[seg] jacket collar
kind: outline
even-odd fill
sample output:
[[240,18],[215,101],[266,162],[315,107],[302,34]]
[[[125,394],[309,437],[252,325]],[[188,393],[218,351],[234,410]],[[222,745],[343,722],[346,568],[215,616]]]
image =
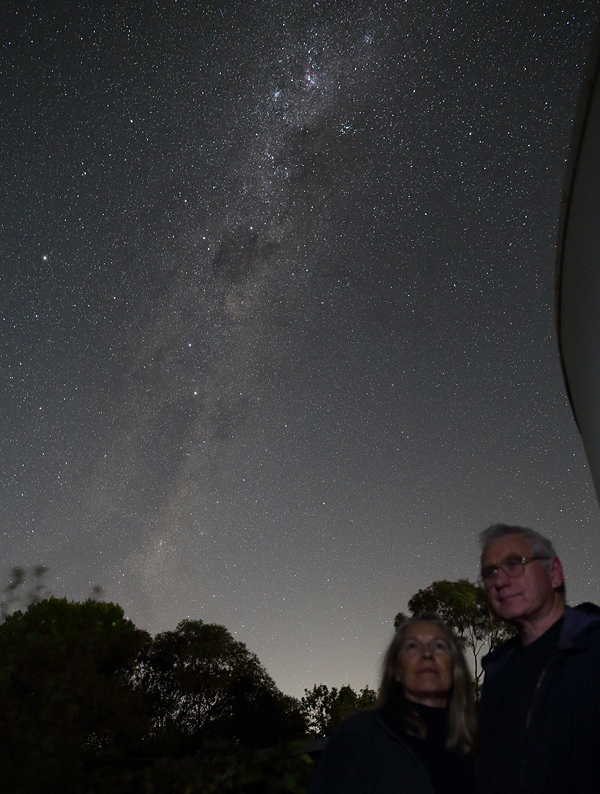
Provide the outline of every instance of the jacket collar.
[[[586,636],[589,626],[600,625],[600,608],[592,603],[586,602],[574,608],[567,606],[565,608],[564,620],[558,644],[558,650],[573,650],[586,647],[587,643]],[[484,669],[492,667],[510,657],[521,641],[517,635],[489,653],[482,660],[482,665]]]

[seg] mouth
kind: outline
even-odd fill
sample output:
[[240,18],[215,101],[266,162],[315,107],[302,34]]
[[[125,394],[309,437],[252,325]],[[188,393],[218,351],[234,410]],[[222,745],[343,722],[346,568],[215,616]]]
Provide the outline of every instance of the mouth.
[[521,595],[518,593],[516,594],[506,595],[498,598],[499,603],[503,603],[509,600],[519,597]]

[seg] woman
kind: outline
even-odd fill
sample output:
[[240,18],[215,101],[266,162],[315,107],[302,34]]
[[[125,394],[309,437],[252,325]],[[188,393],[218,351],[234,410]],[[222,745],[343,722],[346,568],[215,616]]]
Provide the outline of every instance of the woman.
[[351,716],[334,731],[319,763],[309,789],[309,794],[469,794],[474,791],[473,776],[473,751],[475,743],[475,721],[470,676],[464,656],[452,632],[437,615],[427,613],[407,621],[400,626],[386,653],[377,708]]

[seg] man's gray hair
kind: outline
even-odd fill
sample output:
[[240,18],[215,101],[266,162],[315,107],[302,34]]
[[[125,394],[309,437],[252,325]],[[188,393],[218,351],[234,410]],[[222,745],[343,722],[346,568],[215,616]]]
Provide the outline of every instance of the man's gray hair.
[[550,558],[558,556],[551,541],[535,530],[525,527],[513,525],[501,524],[493,524],[480,533],[481,552],[485,552],[489,545],[497,539],[509,535],[518,535],[523,537],[528,540],[532,548],[533,553],[537,556],[542,556]]
[[[551,541],[533,529],[516,525],[498,524],[493,524],[480,533],[481,552],[482,556],[490,544],[497,539],[509,535],[517,535],[523,537],[530,543],[534,555],[550,559],[558,556]],[[563,598],[566,598],[566,583],[564,578],[562,582],[556,589]]]

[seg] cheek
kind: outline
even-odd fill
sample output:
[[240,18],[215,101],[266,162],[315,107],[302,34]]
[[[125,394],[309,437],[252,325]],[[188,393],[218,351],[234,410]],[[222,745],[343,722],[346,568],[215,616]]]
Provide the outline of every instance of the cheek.
[[488,598],[492,605],[497,606],[501,603],[498,599],[497,594],[494,590],[493,590],[488,593]]

